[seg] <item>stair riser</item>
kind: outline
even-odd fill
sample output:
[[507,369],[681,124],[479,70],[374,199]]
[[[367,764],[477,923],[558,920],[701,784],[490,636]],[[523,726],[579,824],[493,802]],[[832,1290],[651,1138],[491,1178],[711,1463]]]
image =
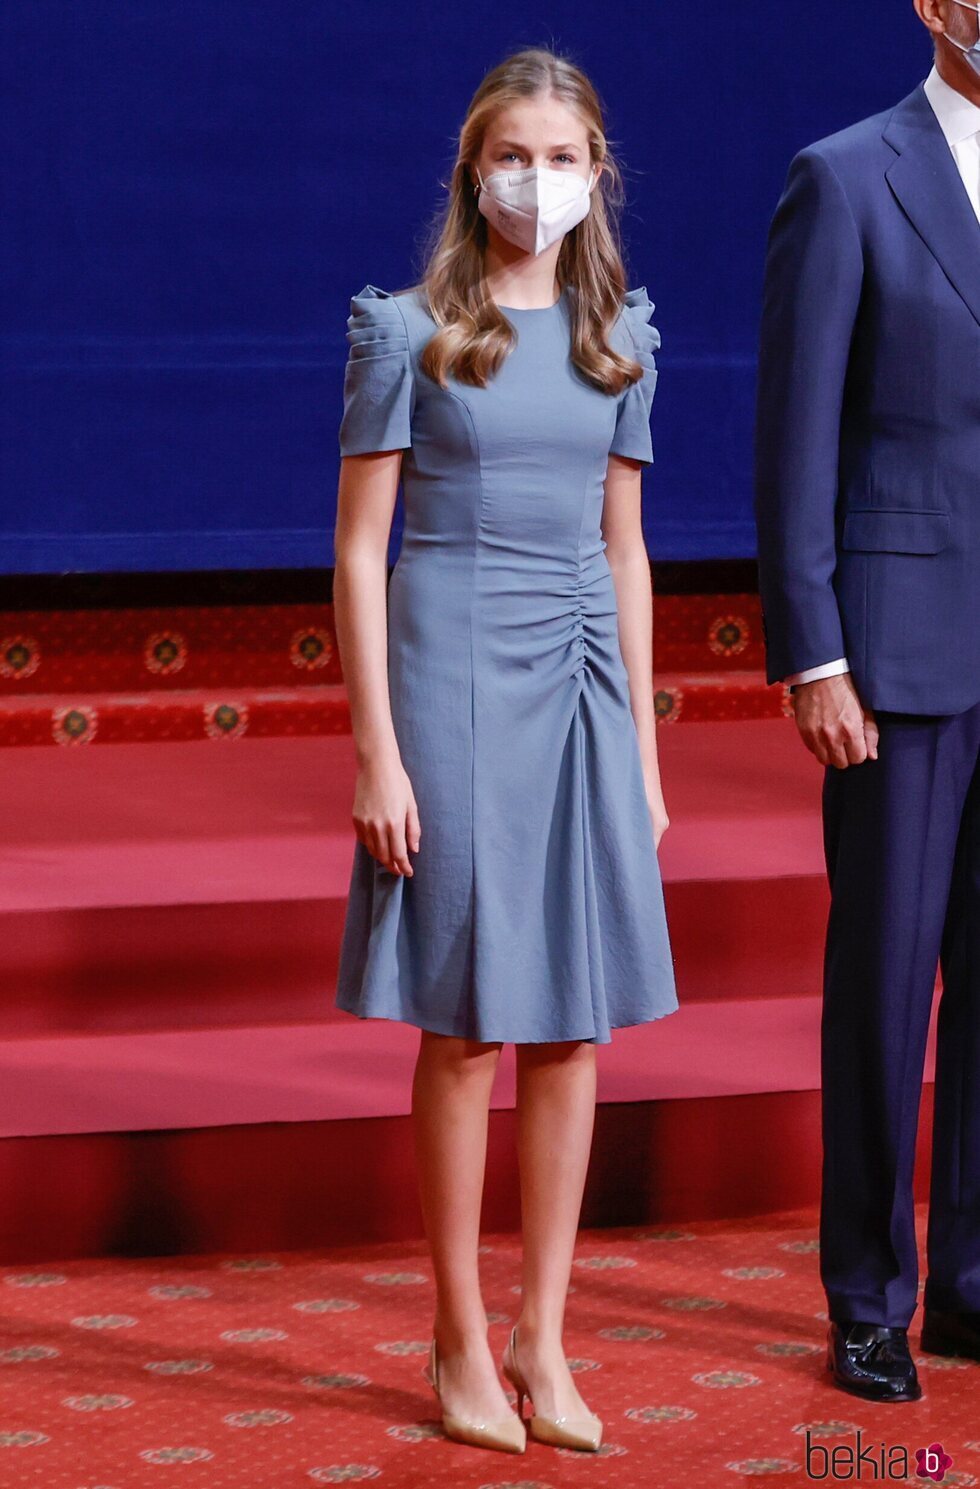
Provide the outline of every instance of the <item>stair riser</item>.
[[330,1018],[344,908],[343,900],[158,906],[14,913],[0,917],[0,1038],[145,1030],[211,1028],[256,1023],[289,1023]]
[[[345,906],[342,898],[290,901],[10,913],[0,918],[0,1038],[41,1036],[50,1033],[175,1029],[330,1019]],[[758,881],[692,881],[665,885],[680,1000],[695,1001],[811,994],[819,990],[827,889],[817,877]]]
[[[422,1236],[409,1117],[232,1127],[197,1130],[8,1139],[0,1144],[0,1266],[104,1255],[179,1255],[206,1251],[269,1250],[417,1239]],[[817,1202],[820,1182],[820,1092],[810,1090],[688,1100],[600,1104],[582,1216],[582,1226],[666,1224],[767,1213]],[[482,1226],[486,1232],[517,1230],[520,1220],[514,1110],[491,1111]],[[933,1086],[926,1084],[918,1135],[914,1198],[922,1202],[928,1191]]]

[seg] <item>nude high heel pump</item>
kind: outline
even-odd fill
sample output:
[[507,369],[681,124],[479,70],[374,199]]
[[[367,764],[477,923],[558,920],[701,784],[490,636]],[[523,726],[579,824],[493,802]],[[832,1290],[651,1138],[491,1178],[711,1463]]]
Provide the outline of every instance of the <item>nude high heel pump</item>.
[[[531,1437],[541,1442],[560,1447],[597,1451],[601,1443],[603,1424],[599,1417],[591,1413],[587,1416],[551,1418],[535,1414],[531,1416],[529,1429]],[[526,1381],[516,1361],[516,1343],[517,1325],[512,1330],[501,1363],[503,1373],[518,1392],[518,1413],[522,1420],[524,1398],[530,1394]]]
[[[510,1411],[505,1418],[489,1422],[473,1422],[442,1412],[442,1428],[450,1438],[462,1443],[510,1452],[523,1453],[526,1448],[526,1430],[519,1416]],[[429,1363],[421,1372],[432,1387],[442,1409],[442,1403],[438,1381],[438,1365],[436,1341],[433,1337],[430,1348]]]

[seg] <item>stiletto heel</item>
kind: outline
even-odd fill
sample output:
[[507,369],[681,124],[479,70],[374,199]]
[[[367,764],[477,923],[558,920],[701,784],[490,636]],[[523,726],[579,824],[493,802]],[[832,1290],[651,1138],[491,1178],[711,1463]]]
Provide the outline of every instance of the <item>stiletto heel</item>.
[[[490,1423],[469,1421],[449,1414],[442,1410],[442,1426],[447,1436],[462,1443],[510,1452],[523,1453],[526,1448],[526,1431],[522,1422],[512,1411],[504,1418]],[[434,1337],[431,1342],[428,1365],[422,1369],[422,1374],[432,1387],[441,1408],[442,1402],[438,1381],[438,1362],[436,1341]]]
[[[528,1429],[532,1438],[557,1447],[577,1448],[588,1451],[597,1451],[601,1443],[603,1424],[598,1416],[591,1413],[585,1417],[567,1417],[551,1418],[532,1413]],[[514,1324],[501,1363],[502,1372],[518,1392],[518,1412],[523,1421],[523,1401],[531,1394],[516,1358],[516,1342],[517,1326]]]

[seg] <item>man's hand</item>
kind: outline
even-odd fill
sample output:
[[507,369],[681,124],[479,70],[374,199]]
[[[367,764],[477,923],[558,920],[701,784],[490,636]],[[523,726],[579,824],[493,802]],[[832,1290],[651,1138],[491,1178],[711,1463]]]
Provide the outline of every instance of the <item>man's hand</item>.
[[877,759],[878,729],[872,711],[863,706],[853,682],[852,674],[848,672],[798,685],[792,696],[796,723],[805,744],[821,763],[843,769],[867,759]]

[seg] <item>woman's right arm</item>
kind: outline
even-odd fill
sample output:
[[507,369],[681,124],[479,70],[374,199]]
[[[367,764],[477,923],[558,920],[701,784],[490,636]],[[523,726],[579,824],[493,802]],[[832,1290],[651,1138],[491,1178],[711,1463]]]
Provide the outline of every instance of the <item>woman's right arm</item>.
[[388,870],[411,877],[414,872],[407,853],[420,849],[420,824],[412,786],[402,764],[391,713],[387,669],[387,552],[400,472],[402,449],[347,456],[341,459],[335,537],[334,612],[340,661],[350,706],[358,768],[353,811],[354,828],[360,841]]

